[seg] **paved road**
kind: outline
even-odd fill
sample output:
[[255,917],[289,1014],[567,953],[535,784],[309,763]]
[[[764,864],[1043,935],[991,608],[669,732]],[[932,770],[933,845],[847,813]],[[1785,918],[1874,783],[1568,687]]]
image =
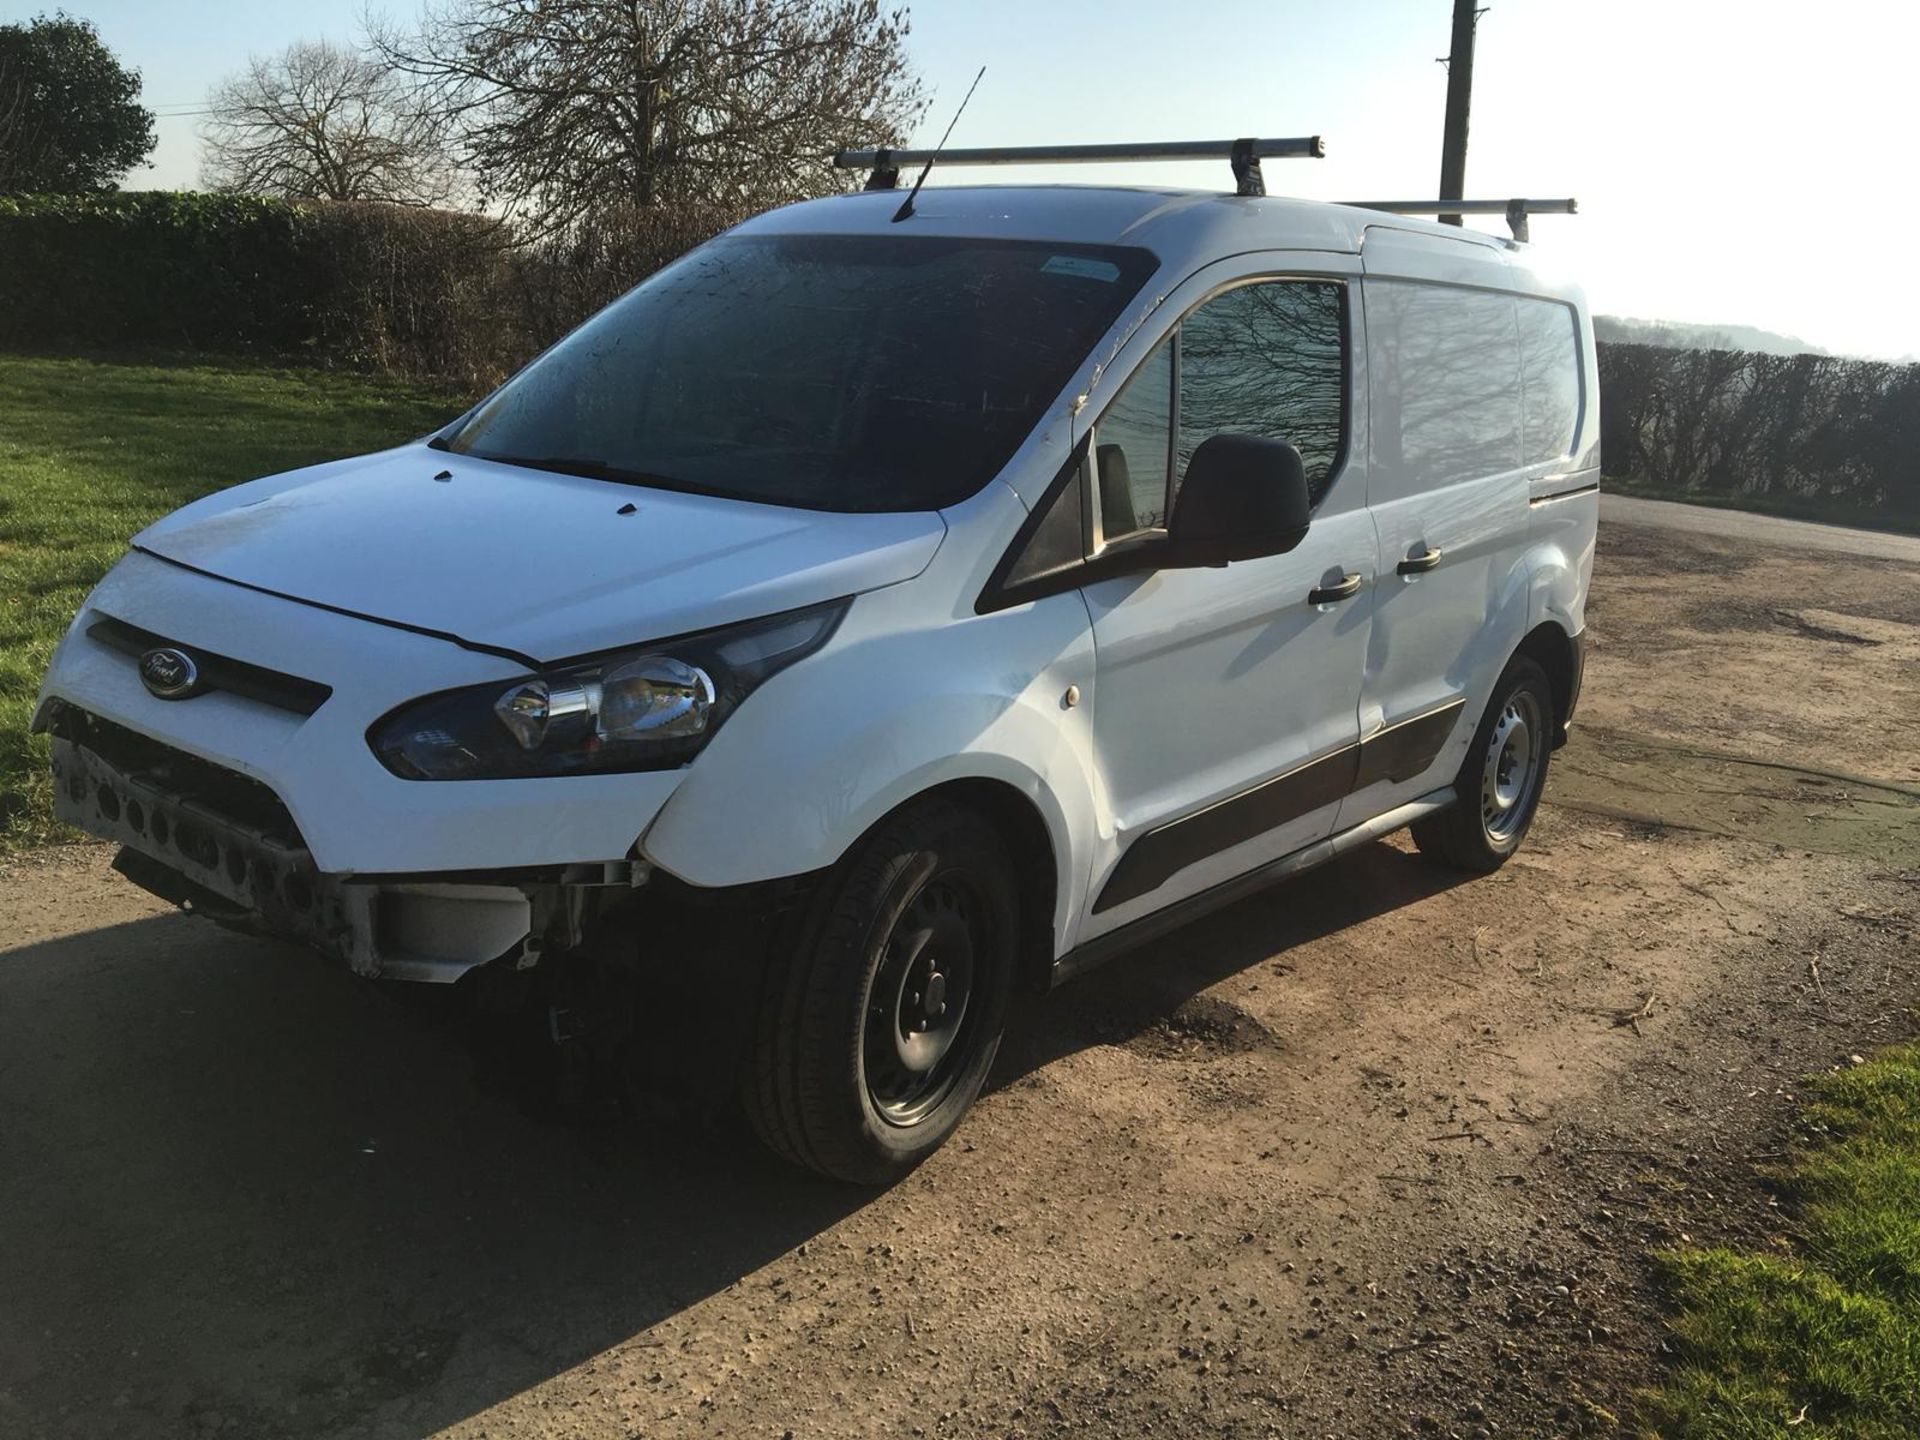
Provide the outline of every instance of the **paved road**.
[[1868,557],[1920,562],[1920,538],[1814,523],[1711,507],[1703,507],[1602,493],[1600,516],[1603,521],[1707,534],[1730,540],[1812,549]]

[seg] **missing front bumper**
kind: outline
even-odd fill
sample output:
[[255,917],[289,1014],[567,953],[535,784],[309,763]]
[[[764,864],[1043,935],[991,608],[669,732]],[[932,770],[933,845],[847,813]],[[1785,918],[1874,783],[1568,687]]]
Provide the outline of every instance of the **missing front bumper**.
[[449,984],[472,969],[496,961],[530,967],[544,951],[577,945],[586,924],[612,892],[644,881],[644,868],[627,865],[594,866],[519,883],[466,882],[426,877],[344,878],[322,873],[290,827],[250,826],[188,794],[174,792],[159,776],[125,771],[80,742],[56,735],[52,744],[56,815],[68,824],[123,846],[114,868],[163,899],[235,929],[291,940],[344,963],[363,976]]

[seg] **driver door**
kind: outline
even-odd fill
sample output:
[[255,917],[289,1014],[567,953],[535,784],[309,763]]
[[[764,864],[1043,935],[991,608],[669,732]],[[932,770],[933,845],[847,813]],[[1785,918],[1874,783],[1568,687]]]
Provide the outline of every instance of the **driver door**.
[[1084,586],[1095,638],[1094,748],[1113,828],[1095,861],[1092,906],[1079,934],[1089,939],[1328,836],[1357,771],[1360,696],[1372,614],[1375,542],[1354,440],[1365,385],[1355,383],[1356,298],[1343,277],[1317,275],[1238,279],[1205,295],[1158,341],[1096,421],[1090,445],[1095,545],[1110,546],[1164,526],[1186,466],[1201,441],[1217,433],[1251,434],[1290,441],[1304,458],[1316,510],[1305,540],[1291,552],[1227,565],[1117,576]]

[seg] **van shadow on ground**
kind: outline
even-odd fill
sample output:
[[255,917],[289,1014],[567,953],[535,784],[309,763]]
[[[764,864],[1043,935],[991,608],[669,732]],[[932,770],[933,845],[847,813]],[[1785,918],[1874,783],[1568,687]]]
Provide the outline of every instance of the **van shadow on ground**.
[[[166,1435],[213,1428],[252,1435],[419,1432],[450,1424],[642,1332],[815,1236],[875,1197],[796,1174],[742,1142],[631,1123],[597,1127],[555,1123],[476,1080],[473,1058],[454,1030],[298,953],[170,915],[0,953],[0,1376],[0,1433]],[[1375,845],[1300,883],[1261,894],[1018,1011],[994,1083],[1001,1086],[1075,1049],[1136,1034],[1218,979],[1305,941],[1441,891],[1453,880],[1401,852]]]

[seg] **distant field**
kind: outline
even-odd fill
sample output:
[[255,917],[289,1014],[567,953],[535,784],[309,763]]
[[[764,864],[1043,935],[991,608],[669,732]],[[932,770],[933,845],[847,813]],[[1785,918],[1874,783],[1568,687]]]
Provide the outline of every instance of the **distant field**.
[[311,371],[190,364],[120,364],[81,359],[0,356],[0,845],[52,838],[45,740],[27,734],[34,696],[52,649],[85,594],[145,524],[195,497],[251,478],[396,443],[442,422],[464,402],[419,386]]

